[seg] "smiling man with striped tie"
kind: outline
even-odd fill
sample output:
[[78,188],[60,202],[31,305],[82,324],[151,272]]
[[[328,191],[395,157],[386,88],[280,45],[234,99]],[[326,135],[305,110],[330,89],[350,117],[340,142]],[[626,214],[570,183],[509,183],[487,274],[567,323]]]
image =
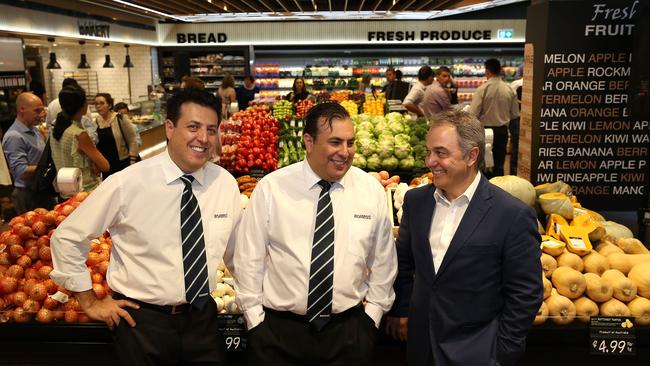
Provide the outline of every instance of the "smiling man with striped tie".
[[244,313],[249,331],[247,348],[249,365],[370,366],[378,327],[383,314],[389,310],[394,299],[392,284],[396,275],[396,255],[392,232],[392,221],[388,211],[385,192],[377,180],[361,170],[351,166],[355,151],[354,127],[346,110],[337,103],[324,103],[313,107],[306,117],[303,138],[306,149],[306,159],[265,176],[258,184],[244,213],[237,237],[234,259],[236,286],[239,304]]
[[[224,339],[217,326],[217,308],[209,293],[216,285],[215,272],[222,257],[227,265],[231,263],[234,229],[241,215],[241,204],[237,182],[226,170],[209,162],[219,142],[220,101],[207,92],[187,89],[168,99],[165,128],[168,145],[165,152],[136,164],[109,177],[58,227],[51,240],[54,269],[50,274],[53,280],[74,293],[84,311],[93,319],[103,321],[113,330],[117,354],[123,365],[224,365],[225,357]],[[108,228],[113,242],[107,280],[114,293],[112,298],[98,299],[91,288],[91,279],[85,264],[91,240],[102,234]]]

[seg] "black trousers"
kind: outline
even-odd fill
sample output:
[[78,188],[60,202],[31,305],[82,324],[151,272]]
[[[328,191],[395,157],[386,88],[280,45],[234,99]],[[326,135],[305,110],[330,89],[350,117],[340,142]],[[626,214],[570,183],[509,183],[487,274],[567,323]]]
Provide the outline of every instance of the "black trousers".
[[374,322],[365,312],[362,306],[357,306],[343,313],[334,315],[328,324],[319,332],[315,331],[309,324],[304,316],[266,309],[265,320],[250,331],[247,345],[248,363],[251,366],[371,366],[377,332]]
[[497,176],[504,176],[504,167],[507,148],[508,138],[508,128],[505,124],[504,126],[494,127],[485,127],[485,129],[493,129],[494,138],[492,146],[492,150],[494,163],[494,166],[491,173],[487,172],[486,176],[489,178]]
[[114,331],[114,342],[119,360],[122,365],[207,365],[221,366],[225,364],[226,355],[224,338],[218,330],[217,321],[217,309],[214,301],[209,301],[202,310],[193,308],[180,314],[163,313],[150,307],[141,306],[138,310],[126,308],[135,321],[137,326],[132,327],[122,319]]

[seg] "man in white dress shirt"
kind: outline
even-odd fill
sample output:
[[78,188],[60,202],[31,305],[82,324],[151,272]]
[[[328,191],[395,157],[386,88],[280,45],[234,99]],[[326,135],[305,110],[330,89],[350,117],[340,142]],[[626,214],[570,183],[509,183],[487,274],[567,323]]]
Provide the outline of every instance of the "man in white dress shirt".
[[[394,298],[392,284],[396,275],[396,255],[392,233],[392,223],[383,189],[373,177],[351,165],[355,151],[354,127],[346,110],[336,103],[325,103],[316,106],[307,114],[303,137],[306,149],[306,159],[265,176],[258,184],[245,211],[238,233],[234,259],[236,290],[249,329],[248,358],[250,365],[371,365],[377,329],[383,314],[389,310]],[[331,224],[334,232],[331,239],[333,265],[326,278],[331,280],[331,290],[326,314],[316,320],[309,315],[311,309],[312,279],[322,272],[311,270],[312,265],[321,257],[314,255],[318,217],[317,208],[321,198],[330,194],[333,222],[325,221],[323,225]]]
[[[188,90],[179,92],[167,102],[167,119],[165,127],[168,146],[166,151],[152,158],[145,160],[109,177],[58,227],[51,240],[54,269],[51,273],[52,280],[73,292],[83,310],[90,318],[105,322],[114,332],[118,356],[124,365],[165,365],[180,364],[223,365],[225,357],[224,339],[217,327],[217,307],[208,294],[216,286],[214,273],[223,257],[228,265],[232,255],[231,235],[241,216],[241,203],[235,179],[224,169],[208,162],[219,142],[218,129],[220,118],[220,101],[205,91]],[[115,293],[112,298],[97,299],[91,287],[91,279],[85,264],[91,241],[107,229],[111,233],[113,243],[107,277],[108,284]],[[190,206],[197,209],[190,214],[198,239],[192,241],[200,251],[201,273],[207,266],[207,275],[202,278],[200,295],[190,298],[187,284],[185,245],[180,244],[188,228],[180,222],[186,207],[181,207],[181,200],[188,198],[188,192],[195,198],[189,198]]]

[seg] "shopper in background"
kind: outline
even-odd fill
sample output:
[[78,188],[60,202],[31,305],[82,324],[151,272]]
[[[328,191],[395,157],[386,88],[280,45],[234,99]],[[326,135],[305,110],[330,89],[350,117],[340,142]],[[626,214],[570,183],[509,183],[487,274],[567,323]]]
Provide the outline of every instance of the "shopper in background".
[[[48,131],[52,132],[52,127],[62,109],[58,97],[48,104],[47,110],[46,125]],[[86,113],[81,120],[81,125],[87,132],[94,144],[98,144],[98,138],[96,129],[96,125],[92,120],[91,111],[88,109]],[[83,90],[83,89],[74,78],[65,78],[62,83],[62,88],[69,86],[75,87]]]
[[295,103],[302,100],[306,99],[311,95],[306,88],[304,78],[300,77],[294,78],[294,80],[291,92],[284,97],[285,100],[291,101]]
[[402,81],[402,74],[400,70],[396,70],[392,67],[388,67],[386,73],[387,83],[382,90],[385,94],[386,100],[398,100],[403,101],[408,94],[410,88],[410,84]]
[[408,111],[419,117],[424,117],[423,107],[424,95],[427,87],[433,83],[434,79],[434,75],[432,70],[430,67],[425,65],[420,68],[418,72],[418,81],[412,88],[404,100],[403,105]]
[[[123,102],[119,102],[121,103],[116,103],[113,108],[113,110],[117,113],[127,117],[131,120],[131,114],[129,108],[127,104]],[[138,129],[134,124],[134,128],[136,135],[136,141],[139,149],[142,145],[142,140]]]
[[204,90],[205,86],[204,82],[200,78],[191,76],[184,76],[181,81],[180,89],[191,89]]
[[351,165],[355,151],[353,124],[347,111],[336,102],[315,105],[307,114],[303,136],[307,154],[305,160],[273,172],[260,180],[245,211],[238,233],[234,261],[237,297],[249,330],[247,347],[249,365],[371,365],[377,330],[382,316],[391,306],[394,296],[392,288],[397,266],[392,231],[392,220],[387,208],[384,189],[370,175]]
[[94,121],[97,126],[97,130],[99,141],[96,147],[108,161],[110,165],[110,170],[102,174],[103,179],[119,171],[136,162],[139,152],[135,129],[129,118],[112,110],[114,102],[110,94],[106,93],[98,93],[95,97],[95,107],[98,114]]
[[493,130],[494,138],[492,146],[492,150],[494,159],[494,167],[492,171],[487,173],[488,178],[495,176],[500,176],[504,175],[504,166],[508,140],[508,122],[519,116],[519,105],[515,94],[507,83],[502,80],[500,75],[501,71],[501,63],[496,59],[488,59],[485,63],[485,71],[488,81],[475,90],[472,100],[469,111],[480,120],[484,128]]
[[436,79],[426,88],[421,106],[421,109],[425,117],[429,118],[438,113],[446,111],[453,108],[450,102],[449,95],[442,85],[446,85],[451,78],[451,74],[449,68],[442,66],[436,70]]
[[65,86],[59,94],[59,99],[62,110],[55,121],[51,136],[50,145],[52,155],[57,171],[63,168],[79,168],[82,173],[83,182],[82,187],[84,191],[90,191],[96,188],[101,182],[100,173],[109,171],[110,167],[109,163],[91,140],[87,131],[82,128],[80,121],[87,112],[86,94],[83,89],[72,86]]
[[445,83],[447,84],[442,84],[443,87],[448,94],[450,99],[450,102],[452,106],[457,106],[459,102],[458,99],[458,85],[453,79],[452,75],[450,73],[449,80]]
[[473,116],[465,112],[449,111],[435,116],[426,139],[427,156],[426,164],[434,176],[434,184],[411,190],[406,193],[397,242],[399,270],[395,284],[396,300],[387,323],[387,331],[395,337],[407,340],[407,358],[410,366],[483,365],[514,365],[518,357],[524,352],[526,335],[541,304],[543,295],[540,258],[540,242],[535,211],[508,193],[493,185],[480,173],[478,167],[484,156],[485,136],[481,123]]
[[[222,257],[230,266],[233,241],[229,239],[242,214],[238,184],[226,170],[208,162],[217,143],[220,118],[219,100],[208,92],[191,89],[174,94],[168,101],[165,128],[168,146],[166,151],[111,176],[80,205],[57,229],[51,240],[53,270],[49,275],[55,282],[73,292],[83,310],[90,318],[104,322],[113,330],[117,355],[123,365],[225,365],[225,344],[222,332],[218,329],[216,304],[209,295],[216,286],[215,274]],[[112,298],[96,299],[85,261],[92,241],[107,229],[111,232],[112,244],[110,265],[106,279],[114,293]]]
[[224,120],[227,120],[230,116],[230,104],[237,101],[236,91],[234,87],[235,86],[235,82],[233,77],[230,73],[226,73],[222,81],[221,85],[218,89],[218,94],[221,99],[222,107],[222,115]]
[[[518,161],[518,154],[520,117],[518,117],[510,121],[508,126],[510,135],[510,175],[517,175]],[[513,91],[515,92],[519,106],[519,111],[521,111],[521,105],[523,81],[523,70],[524,66],[523,64],[518,67],[515,77],[517,78],[510,85]]]
[[259,93],[259,88],[255,85],[255,81],[253,77],[248,75],[243,78],[243,85],[236,88],[237,99],[239,110],[244,110],[249,107],[249,102],[255,99],[255,94]]
[[46,111],[41,99],[31,92],[23,92],[16,99],[16,119],[3,137],[2,144],[10,172],[14,181],[14,189],[11,196],[17,215],[40,207],[51,209],[55,203],[51,196],[44,194],[40,194],[31,190],[31,182],[38,163],[45,147],[45,141],[38,129],[38,125],[45,119]]

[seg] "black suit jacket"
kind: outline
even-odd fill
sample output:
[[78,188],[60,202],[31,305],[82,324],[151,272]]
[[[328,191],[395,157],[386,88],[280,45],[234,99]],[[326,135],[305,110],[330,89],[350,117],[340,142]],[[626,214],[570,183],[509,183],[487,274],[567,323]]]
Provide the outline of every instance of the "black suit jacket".
[[385,96],[387,100],[398,100],[403,101],[408,94],[410,88],[410,84],[406,82],[399,80],[395,80],[386,85],[385,92]]
[[397,244],[399,271],[395,284],[396,298],[392,315],[409,317],[407,355],[410,366],[429,366],[431,354],[437,366],[457,365],[461,366],[488,365],[493,366],[497,361],[504,365],[513,365],[525,349],[525,338],[543,298],[540,257],[540,237],[534,210],[506,192],[491,184],[482,176],[478,187],[460,223],[440,266],[438,273],[434,271],[429,235],[435,204],[433,184],[408,191],[405,197]]

